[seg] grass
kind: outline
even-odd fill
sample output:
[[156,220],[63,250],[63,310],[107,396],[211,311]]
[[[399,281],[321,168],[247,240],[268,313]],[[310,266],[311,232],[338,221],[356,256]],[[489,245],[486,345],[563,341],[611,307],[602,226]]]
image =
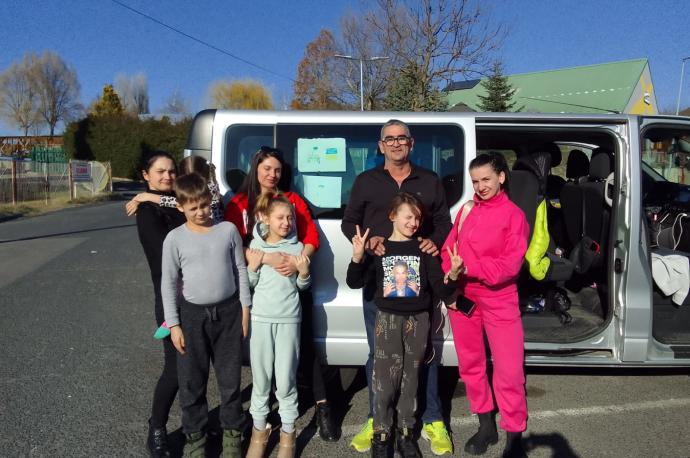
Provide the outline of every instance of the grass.
[[111,194],[103,194],[92,197],[80,197],[70,200],[69,195],[65,194],[56,196],[50,199],[46,205],[46,200],[28,201],[19,203],[15,205],[11,204],[0,204],[0,222],[21,217],[27,217],[36,216],[66,208],[93,203],[113,200],[115,196]]

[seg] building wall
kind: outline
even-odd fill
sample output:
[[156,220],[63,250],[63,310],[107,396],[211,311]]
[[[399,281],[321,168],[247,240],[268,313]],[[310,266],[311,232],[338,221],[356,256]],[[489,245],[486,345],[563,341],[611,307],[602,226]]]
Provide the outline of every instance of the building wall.
[[649,65],[646,64],[642,73],[627,105],[624,111],[625,113],[636,114],[654,115],[658,114],[658,108],[651,76]]

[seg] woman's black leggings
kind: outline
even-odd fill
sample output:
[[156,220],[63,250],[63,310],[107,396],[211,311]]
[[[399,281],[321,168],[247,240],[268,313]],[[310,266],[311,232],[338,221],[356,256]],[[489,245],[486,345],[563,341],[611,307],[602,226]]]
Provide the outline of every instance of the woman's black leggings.
[[[170,410],[178,391],[178,383],[176,351],[169,336],[162,340],[164,353],[164,361],[163,370],[159,378],[154,391],[150,423],[152,427],[159,428],[165,427],[167,423]],[[156,296],[155,309],[156,321],[159,327],[164,320],[162,301],[160,294],[160,285],[154,285]]]
[[311,290],[300,292],[300,300],[302,308],[301,334],[300,351],[300,359],[298,373],[301,374],[301,378],[311,384],[312,387],[314,402],[327,399],[326,387],[324,377],[324,373],[327,369],[327,365],[323,363],[321,358],[317,353],[313,340],[314,336],[313,329],[313,298]]

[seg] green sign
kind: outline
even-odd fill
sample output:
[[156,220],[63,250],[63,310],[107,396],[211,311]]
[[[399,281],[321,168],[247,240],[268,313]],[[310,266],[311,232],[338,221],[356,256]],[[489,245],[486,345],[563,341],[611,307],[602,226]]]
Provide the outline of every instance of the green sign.
[[67,162],[67,158],[63,149],[62,146],[34,146],[31,150],[30,157],[33,161],[38,162],[44,162],[53,163],[58,162],[65,163]]

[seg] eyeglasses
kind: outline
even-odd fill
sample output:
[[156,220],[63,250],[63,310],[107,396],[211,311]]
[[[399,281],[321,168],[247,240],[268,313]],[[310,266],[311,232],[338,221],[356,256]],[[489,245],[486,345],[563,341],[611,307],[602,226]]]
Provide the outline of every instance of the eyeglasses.
[[259,151],[265,153],[280,153],[280,151],[278,149],[271,147],[263,145],[264,146],[260,146]]
[[400,136],[394,137],[390,136],[392,137],[386,137],[381,140],[385,145],[389,146],[393,146],[396,142],[401,145],[407,145],[411,142],[411,137],[405,136]]

